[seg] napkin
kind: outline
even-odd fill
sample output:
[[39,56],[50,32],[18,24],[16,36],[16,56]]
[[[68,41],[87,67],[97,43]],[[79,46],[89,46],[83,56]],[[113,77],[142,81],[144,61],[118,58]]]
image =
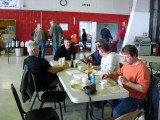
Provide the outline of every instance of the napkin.
[[88,77],[87,74],[83,73],[79,74],[74,74],[73,77],[78,79],[82,79],[82,77]]
[[70,83],[71,85],[76,84],[80,84],[80,80],[78,79],[74,79],[70,81]]
[[77,70],[68,70],[65,72],[69,75],[77,74],[81,73],[83,73]]
[[107,89],[112,93],[117,93],[126,92],[126,91],[123,87],[116,85],[117,86],[107,87]]

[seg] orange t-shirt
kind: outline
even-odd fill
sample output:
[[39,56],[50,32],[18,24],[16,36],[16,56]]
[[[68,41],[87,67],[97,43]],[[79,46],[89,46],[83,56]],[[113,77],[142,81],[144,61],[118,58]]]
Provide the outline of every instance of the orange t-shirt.
[[147,92],[150,85],[150,72],[146,65],[141,61],[140,62],[140,63],[134,66],[128,65],[129,64],[124,64],[122,68],[117,71],[117,74],[120,75],[124,76],[126,79],[136,84],[140,84],[142,86],[143,92],[144,93],[135,90],[125,85],[123,85],[125,89],[127,89],[129,91],[129,95],[130,97],[134,97],[138,99],[141,99],[146,98]]

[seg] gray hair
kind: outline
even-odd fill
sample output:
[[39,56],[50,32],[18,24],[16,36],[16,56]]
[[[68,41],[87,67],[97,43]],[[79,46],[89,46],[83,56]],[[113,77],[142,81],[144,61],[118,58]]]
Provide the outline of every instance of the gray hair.
[[39,49],[39,44],[36,42],[30,41],[27,46],[27,52],[29,53],[33,51],[33,49]]

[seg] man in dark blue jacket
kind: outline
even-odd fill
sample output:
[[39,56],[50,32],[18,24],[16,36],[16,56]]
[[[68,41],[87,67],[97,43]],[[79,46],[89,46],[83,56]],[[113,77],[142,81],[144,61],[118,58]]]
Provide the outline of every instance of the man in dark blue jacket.
[[101,34],[103,41],[104,39],[104,43],[106,43],[109,47],[110,42],[109,37],[112,41],[113,39],[113,38],[108,28],[108,25],[106,23],[105,28],[102,29],[100,34]]
[[101,44],[103,44],[103,39],[99,39],[95,42],[96,44],[97,50],[93,53],[87,57],[83,54],[82,58],[83,56],[83,60],[81,60],[87,64],[88,63],[93,63],[93,65],[97,66],[101,64],[101,59],[102,57],[99,53],[99,47],[97,47]]

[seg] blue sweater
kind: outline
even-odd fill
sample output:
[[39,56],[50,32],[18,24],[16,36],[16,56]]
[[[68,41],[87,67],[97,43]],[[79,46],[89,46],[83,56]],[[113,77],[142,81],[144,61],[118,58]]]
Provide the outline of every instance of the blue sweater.
[[93,60],[89,60],[89,56],[87,57],[87,61],[91,63],[93,63],[93,65],[97,66],[101,64],[101,60],[102,56],[100,55],[98,50],[95,51],[95,52],[90,55],[91,57],[92,55]]

